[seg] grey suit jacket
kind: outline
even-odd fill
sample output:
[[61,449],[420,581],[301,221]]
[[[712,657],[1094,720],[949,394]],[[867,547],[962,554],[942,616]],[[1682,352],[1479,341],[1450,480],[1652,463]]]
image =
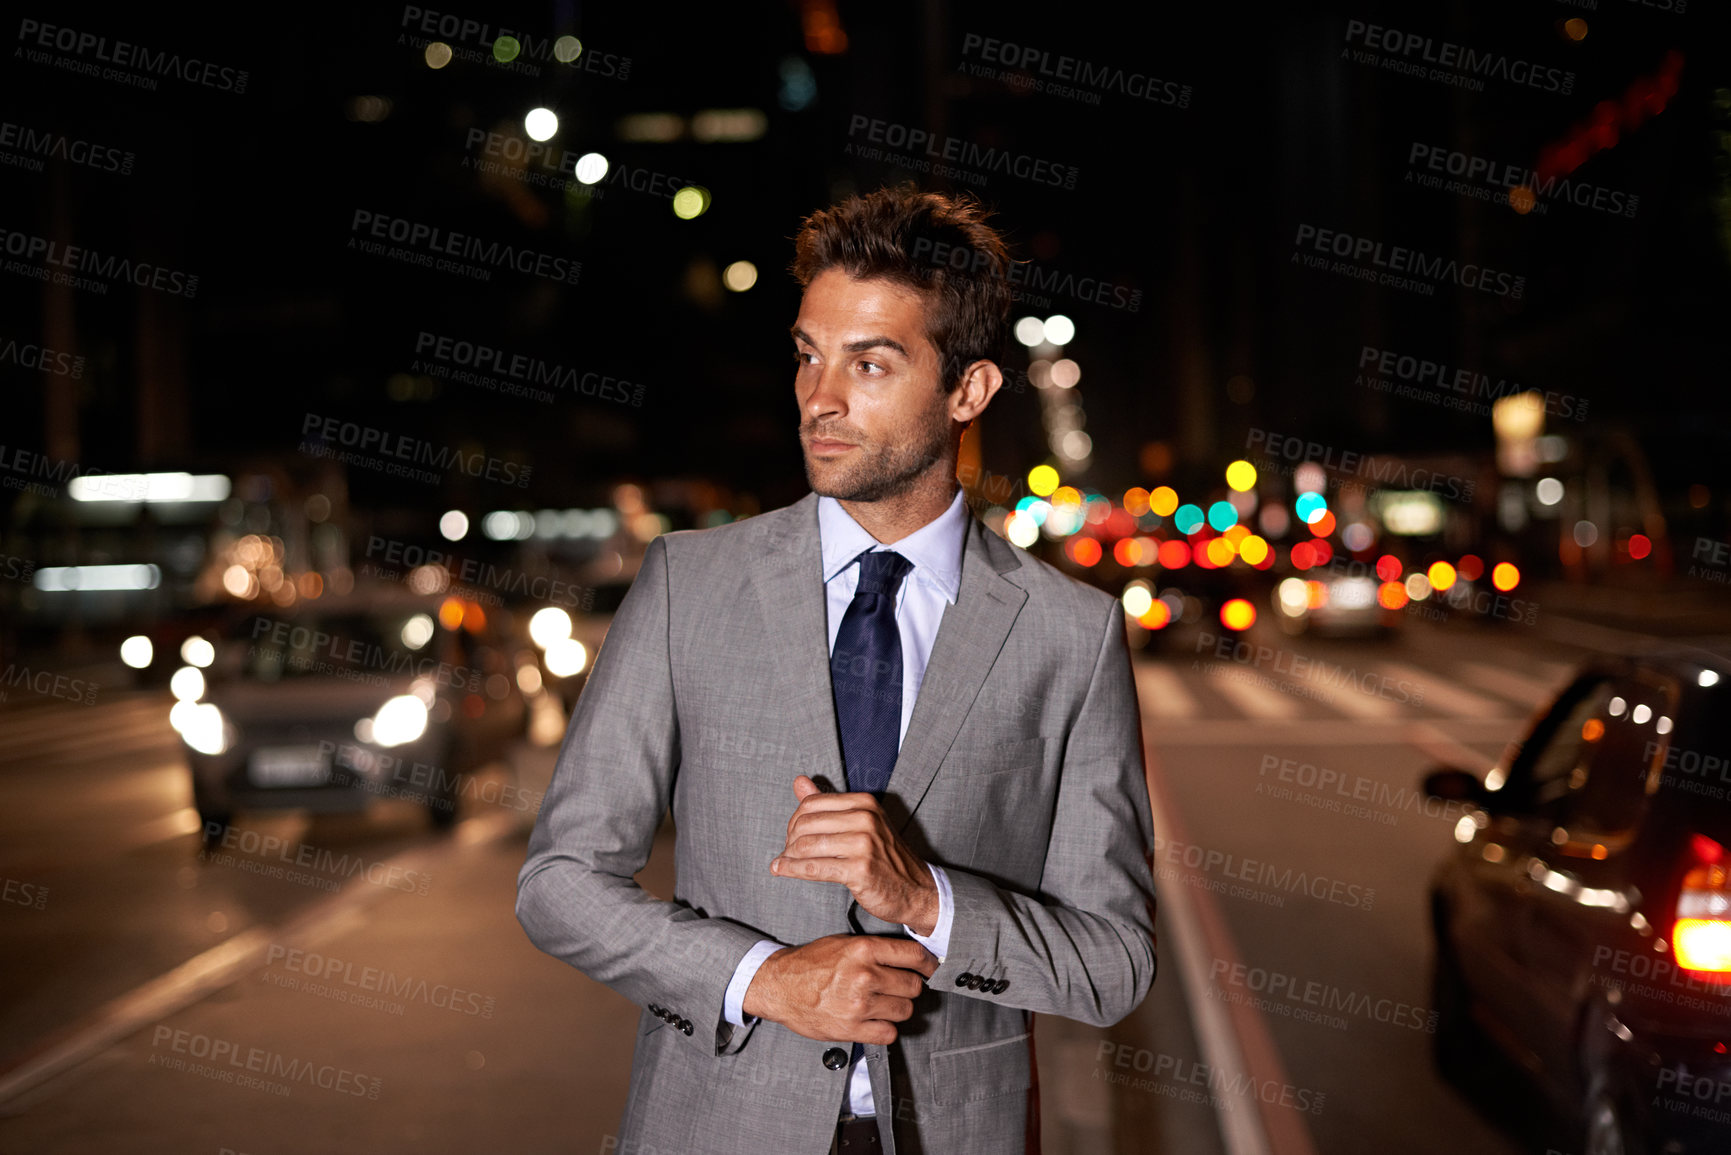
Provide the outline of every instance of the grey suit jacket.
[[[723,996],[738,961],[763,936],[793,945],[849,931],[906,935],[858,909],[844,886],[772,876],[767,864],[783,848],[797,772],[845,789],[831,685],[815,494],[787,507],[715,529],[669,533],[654,540],[600,650],[566,736],[519,878],[516,914],[534,944],[642,1005],[618,1150],[623,1155],[825,1155],[846,1100],[846,1068],[829,1069],[824,1052],[847,1041],[812,1041],[768,1020],[737,1029],[724,1021]],[[1032,1012],[1048,1012],[1104,1027],[1137,1007],[1155,978],[1151,826],[1137,704],[1119,603],[1020,551],[969,519],[958,600],[946,610],[882,806],[913,851],[947,869],[955,903],[949,949],[893,1045],[865,1047],[882,1142],[899,1155],[1021,1151],[1032,1100]],[[675,898],[659,902],[634,883],[669,804],[676,828]]]

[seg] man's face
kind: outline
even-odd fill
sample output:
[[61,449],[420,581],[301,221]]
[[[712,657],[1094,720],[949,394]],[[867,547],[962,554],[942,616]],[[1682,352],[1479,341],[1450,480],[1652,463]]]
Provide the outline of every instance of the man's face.
[[875,501],[905,493],[945,457],[951,435],[949,396],[940,389],[939,354],[925,334],[923,300],[913,289],[879,278],[856,280],[837,268],[820,273],[806,288],[793,330],[797,365],[795,388],[801,415],[800,432],[809,484],[815,493],[844,500]]

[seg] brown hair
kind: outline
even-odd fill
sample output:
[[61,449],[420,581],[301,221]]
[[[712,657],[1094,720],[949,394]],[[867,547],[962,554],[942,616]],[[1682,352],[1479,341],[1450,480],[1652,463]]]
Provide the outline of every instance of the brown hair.
[[806,217],[796,237],[792,273],[803,289],[829,268],[839,268],[855,279],[881,277],[917,290],[930,301],[925,332],[940,356],[940,390],[947,392],[959,385],[965,368],[977,360],[998,361],[1006,334],[1012,295],[1008,247],[999,232],[986,222],[988,211],[971,196],[921,191],[910,182],[846,200]]

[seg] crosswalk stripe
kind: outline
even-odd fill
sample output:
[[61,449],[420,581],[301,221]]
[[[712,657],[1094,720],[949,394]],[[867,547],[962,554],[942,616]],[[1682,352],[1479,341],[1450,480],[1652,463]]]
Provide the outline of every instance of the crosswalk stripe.
[[[82,728],[88,706],[61,706],[57,707],[38,707],[15,712],[0,712],[0,743]],[[161,698],[153,698],[109,704],[100,702],[105,723],[117,719],[162,716],[169,706]]]
[[1291,698],[1252,680],[1261,676],[1227,667],[1219,667],[1220,673],[1210,678],[1209,684],[1246,715],[1253,718],[1287,720],[1297,717],[1301,712],[1300,705]]
[[1478,662],[1462,662],[1462,666],[1468,672],[1471,681],[1528,707],[1535,707],[1549,700],[1561,685],[1555,681],[1547,682],[1525,676],[1509,670]]
[[1141,713],[1163,719],[1187,719],[1196,717],[1199,712],[1198,703],[1185,687],[1179,675],[1167,666],[1142,663],[1137,663],[1134,668]]
[[1334,688],[1324,700],[1327,705],[1350,717],[1368,720],[1386,720],[1401,716],[1406,712],[1401,705],[1377,695],[1350,688]]
[[1505,716],[1509,713],[1505,704],[1446,682],[1441,677],[1406,663],[1395,661],[1383,661],[1377,665],[1397,686],[1403,680],[1418,690],[1422,696],[1421,708],[1436,709],[1448,716],[1463,717],[1484,717]]

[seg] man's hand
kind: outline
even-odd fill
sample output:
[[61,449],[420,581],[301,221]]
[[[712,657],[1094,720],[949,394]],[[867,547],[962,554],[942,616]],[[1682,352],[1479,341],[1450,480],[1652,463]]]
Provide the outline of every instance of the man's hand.
[[939,909],[939,893],[927,864],[909,849],[885,818],[877,801],[869,792],[825,793],[806,775],[798,775],[793,783],[798,805],[789,821],[784,851],[770,863],[771,871],[782,877],[839,883],[848,887],[861,909],[886,922],[903,924],[923,936],[935,931]]
[[742,1002],[743,1013],[777,1021],[800,1035],[820,1041],[836,1040],[886,1045],[897,1038],[896,1024],[912,1016],[913,1000],[925,988],[922,976],[929,978],[938,966],[937,959],[917,943],[904,938],[869,935],[830,935],[770,954],[752,979]]

